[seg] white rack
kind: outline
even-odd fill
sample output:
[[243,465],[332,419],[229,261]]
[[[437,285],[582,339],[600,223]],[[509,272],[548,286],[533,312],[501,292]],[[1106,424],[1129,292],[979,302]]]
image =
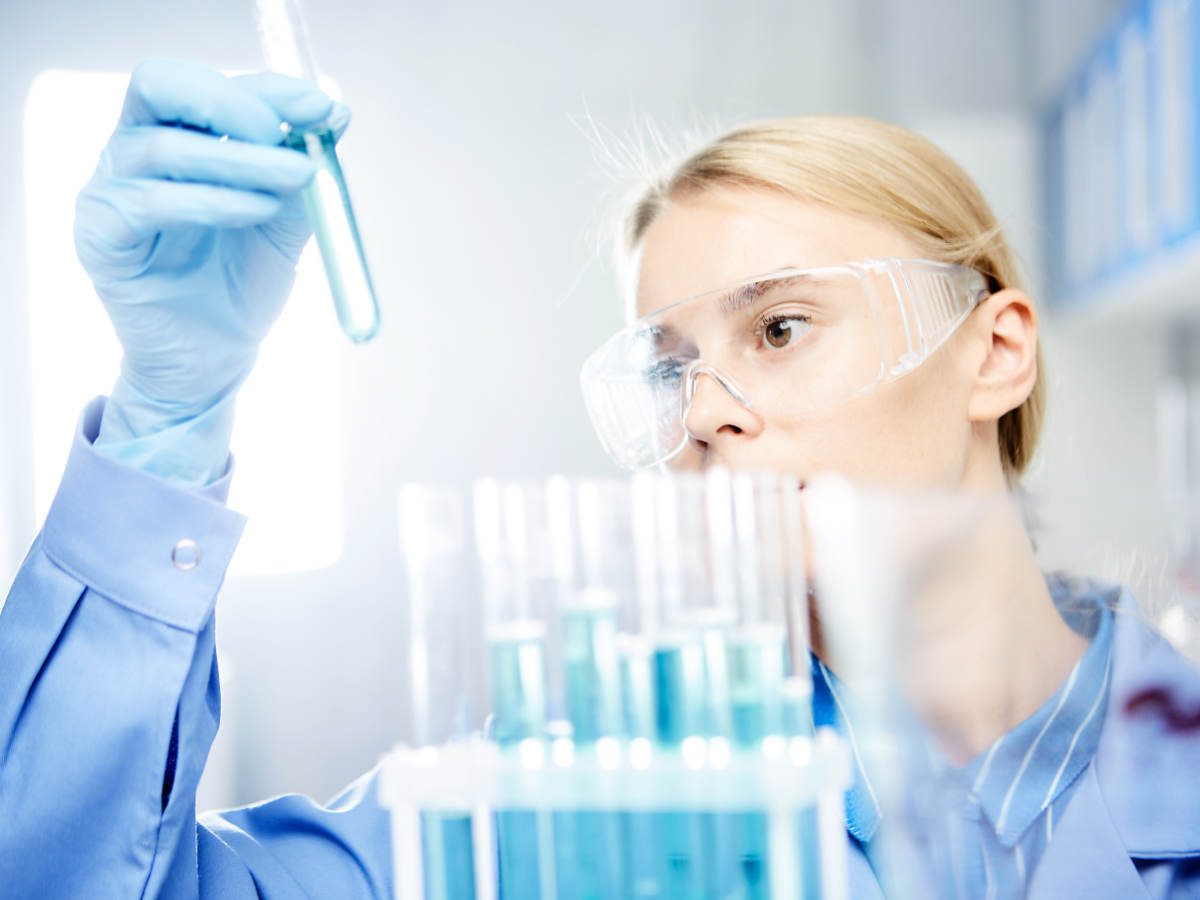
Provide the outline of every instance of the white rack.
[[[473,847],[494,847],[492,812],[509,809],[544,811],[754,811],[767,815],[769,868],[773,897],[803,897],[797,855],[797,813],[816,808],[822,898],[844,900],[848,897],[843,795],[853,779],[849,748],[831,729],[821,728],[814,737],[767,737],[759,751],[736,750],[724,738],[688,738],[679,750],[665,750],[646,740],[602,739],[584,752],[567,739],[527,741],[505,750],[480,737],[437,747],[398,746],[383,759],[379,787],[380,803],[391,810],[396,900],[425,900],[420,814],[425,811],[470,813]],[[476,897],[497,898],[494,852],[475,853],[474,858]]]

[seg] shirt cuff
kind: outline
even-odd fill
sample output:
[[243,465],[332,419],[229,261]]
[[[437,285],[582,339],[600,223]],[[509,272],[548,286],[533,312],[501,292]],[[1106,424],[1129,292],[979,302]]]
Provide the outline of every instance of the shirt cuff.
[[224,506],[232,475],[232,459],[220,479],[203,487],[188,489],[114,460],[93,448],[105,402],[101,397],[88,405],[81,420],[62,480],[43,529],[43,548],[50,559],[83,583],[128,609],[195,633],[209,620],[218,590],[247,520]]

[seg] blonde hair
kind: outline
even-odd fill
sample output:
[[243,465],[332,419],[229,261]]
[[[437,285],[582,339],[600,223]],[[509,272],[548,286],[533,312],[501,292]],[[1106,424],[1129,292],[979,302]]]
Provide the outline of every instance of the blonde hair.
[[[1017,261],[992,210],[973,181],[956,162],[929,141],[901,127],[862,117],[818,115],[774,119],[744,126],[718,137],[652,181],[630,206],[621,226],[620,253],[634,261],[647,230],[673,197],[717,186],[749,186],[781,191],[800,200],[825,205],[892,225],[914,244],[924,258],[970,266],[987,276],[991,290],[1022,287]],[[999,448],[1006,477],[1013,483],[1027,469],[1036,448],[1044,415],[1045,393],[1041,347],[1037,349],[1038,376],[1027,400],[998,420]]]

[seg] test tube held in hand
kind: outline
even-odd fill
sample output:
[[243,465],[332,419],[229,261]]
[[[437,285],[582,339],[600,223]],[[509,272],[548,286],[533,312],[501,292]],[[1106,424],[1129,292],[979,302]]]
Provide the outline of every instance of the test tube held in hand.
[[[306,211],[318,244],[340,324],[347,336],[359,343],[369,340],[378,332],[380,320],[378,305],[353,210],[336,150],[334,134],[325,122],[304,130],[287,130],[284,140],[285,145],[307,154],[315,165],[316,174],[303,193]],[[309,42],[307,26],[298,0],[254,0],[261,45],[268,67],[279,73],[318,81],[318,74]]]

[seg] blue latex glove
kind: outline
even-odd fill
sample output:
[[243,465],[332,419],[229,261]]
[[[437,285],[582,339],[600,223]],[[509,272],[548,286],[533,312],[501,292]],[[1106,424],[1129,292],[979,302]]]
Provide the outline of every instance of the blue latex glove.
[[110,316],[124,351],[120,374],[105,410],[96,447],[108,455],[180,483],[197,486],[219,479],[226,471],[235,395],[252,367],[260,343],[280,313],[294,281],[296,263],[310,233],[299,191],[313,176],[314,168],[304,154],[281,146],[281,121],[302,129],[326,120],[340,134],[349,114],[309,82],[272,73],[227,78],[215,70],[193,64],[155,60],[143,63],[133,72],[120,122],[76,204],[76,250]]

